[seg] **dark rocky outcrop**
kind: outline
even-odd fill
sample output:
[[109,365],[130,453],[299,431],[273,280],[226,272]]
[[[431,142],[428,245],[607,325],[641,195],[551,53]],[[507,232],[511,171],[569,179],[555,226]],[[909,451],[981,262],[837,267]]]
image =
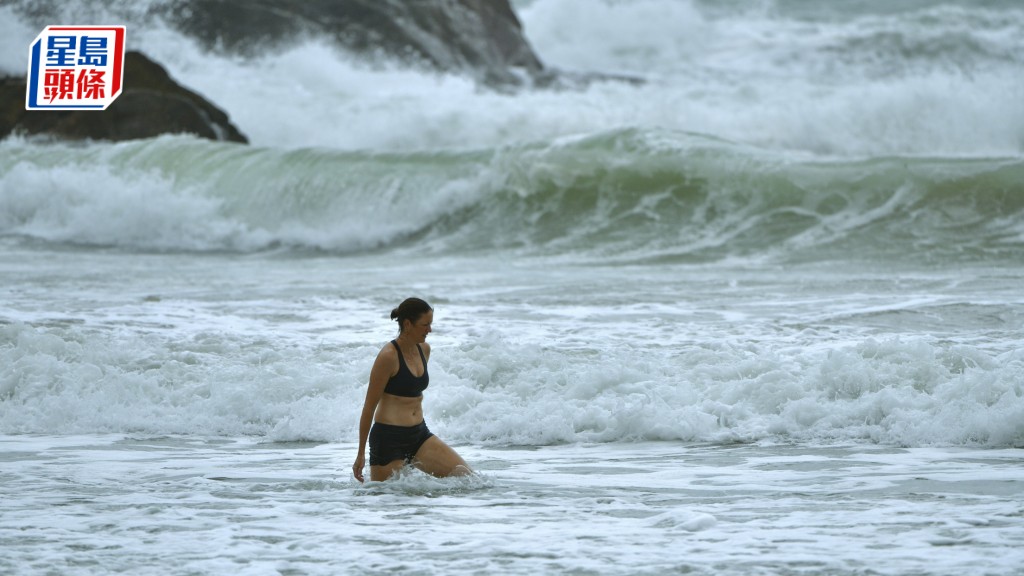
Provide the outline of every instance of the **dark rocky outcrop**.
[[0,6],[11,6],[21,15],[39,26],[65,19],[70,10],[79,21],[94,13],[106,20],[113,18],[129,26],[152,26],[162,20],[211,49],[242,55],[254,55],[285,47],[311,37],[326,37],[350,53],[371,59],[394,60],[447,72],[464,73],[496,88],[544,84],[553,76],[541,62],[524,36],[522,27],[508,0],[161,0],[142,8],[131,3],[112,3],[108,0],[76,0],[72,6],[56,0],[0,0]]
[[[580,87],[596,80],[640,81],[635,78],[599,74],[558,72],[545,67],[530,46],[508,0],[168,0],[152,3],[142,10],[132,4],[112,4],[107,0],[77,0],[72,11],[76,19],[86,18],[93,13],[117,19],[129,26],[148,26],[164,21],[214,50],[252,56],[318,36],[332,39],[340,48],[365,58],[394,61],[468,75],[488,86],[501,89],[524,87]],[[24,107],[24,79],[0,79],[0,138],[15,130],[30,134],[47,133],[67,138],[120,139],[141,138],[169,132],[188,132],[207,138],[242,142],[246,140],[219,109],[191,91],[174,84],[162,67],[136,52],[126,56],[123,94],[104,112],[25,112]],[[11,6],[23,17],[41,27],[67,18],[68,4],[55,0],[0,0],[0,6]]]
[[548,73],[525,38],[519,21],[507,0],[246,0],[177,0],[163,7],[163,17],[183,32],[198,39],[210,48],[249,55],[315,35],[330,38],[347,51],[373,58],[395,59],[444,71],[467,73],[491,85],[518,85],[546,79]]
[[151,137],[167,133],[190,133],[204,138],[246,143],[247,139],[231,123],[227,114],[196,93],[181,86],[171,79],[165,69],[139,52],[128,51],[125,55],[123,92],[105,111],[25,111],[26,81],[24,77],[3,79],[0,83],[0,138],[14,132],[28,135],[47,134],[66,139],[125,140]]

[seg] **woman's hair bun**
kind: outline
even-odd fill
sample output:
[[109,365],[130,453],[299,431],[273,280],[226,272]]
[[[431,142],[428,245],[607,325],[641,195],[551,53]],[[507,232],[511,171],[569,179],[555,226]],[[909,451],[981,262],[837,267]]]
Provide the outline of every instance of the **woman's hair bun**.
[[412,297],[405,300],[396,308],[392,310],[390,317],[398,322],[400,332],[404,325],[405,319],[415,323],[421,316],[427,312],[432,311],[432,307],[425,301],[418,298]]

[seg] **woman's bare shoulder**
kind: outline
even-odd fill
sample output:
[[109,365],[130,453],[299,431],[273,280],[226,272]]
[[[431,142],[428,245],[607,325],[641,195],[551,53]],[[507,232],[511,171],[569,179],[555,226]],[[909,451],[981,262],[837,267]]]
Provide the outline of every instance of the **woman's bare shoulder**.
[[394,365],[397,369],[398,360],[396,348],[389,342],[383,346],[378,353],[376,363],[381,363],[386,366]]

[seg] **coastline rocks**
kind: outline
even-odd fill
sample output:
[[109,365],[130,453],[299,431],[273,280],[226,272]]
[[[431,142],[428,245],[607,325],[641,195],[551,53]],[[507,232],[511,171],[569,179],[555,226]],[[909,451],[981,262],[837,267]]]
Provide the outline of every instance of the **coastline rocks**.
[[26,80],[23,76],[0,80],[0,139],[14,132],[29,135],[48,134],[62,139],[79,140],[89,139],[118,141],[152,137],[168,133],[188,133],[213,140],[247,143],[247,139],[230,121],[226,113],[196,93],[177,84],[160,65],[139,52],[126,51],[124,67],[124,84],[122,93],[105,111],[25,111]]
[[[543,88],[581,88],[595,81],[609,80],[638,83],[641,79],[597,73],[574,73],[553,70],[544,66],[525,38],[520,21],[507,0],[163,0],[139,9],[109,4],[104,0],[80,0],[75,18],[87,18],[92,12],[122,21],[129,26],[153,26],[163,22],[211,49],[248,56],[284,48],[312,37],[328,38],[344,51],[375,61],[398,61],[413,66],[467,75],[494,89]],[[152,137],[163,133],[189,133],[214,140],[248,142],[223,111],[194,92],[175,83],[161,66],[138,52],[126,52],[123,94],[105,111],[24,111],[25,78],[0,78],[0,139],[12,133],[45,134],[68,139],[121,140]],[[28,0],[0,0],[0,6],[9,6],[39,26],[64,18],[61,4]]]
[[330,38],[343,49],[372,59],[389,58],[438,70],[466,73],[491,86],[517,86],[545,82],[550,75],[524,37],[521,24],[507,0],[246,0],[179,0],[165,6],[162,16],[173,26],[212,49],[245,54],[254,54],[313,36]]

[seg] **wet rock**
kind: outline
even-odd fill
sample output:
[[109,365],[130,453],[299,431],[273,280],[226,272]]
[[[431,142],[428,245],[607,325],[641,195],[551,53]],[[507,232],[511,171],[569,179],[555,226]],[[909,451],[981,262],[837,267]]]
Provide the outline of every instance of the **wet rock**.
[[166,6],[163,16],[181,31],[196,38],[210,48],[245,54],[256,54],[313,36],[329,37],[347,51],[371,58],[395,59],[444,71],[467,73],[489,84],[500,85],[520,85],[544,80],[550,75],[525,38],[521,25],[507,0],[247,0],[179,0]]
[[210,139],[246,143],[247,139],[230,121],[226,113],[198,94],[176,83],[161,66],[139,52],[128,51],[125,55],[123,92],[105,111],[25,111],[26,78],[22,77],[6,78],[0,81],[0,139],[13,132],[29,135],[45,134],[72,140],[108,140],[117,141],[152,137],[168,133],[187,133]]

